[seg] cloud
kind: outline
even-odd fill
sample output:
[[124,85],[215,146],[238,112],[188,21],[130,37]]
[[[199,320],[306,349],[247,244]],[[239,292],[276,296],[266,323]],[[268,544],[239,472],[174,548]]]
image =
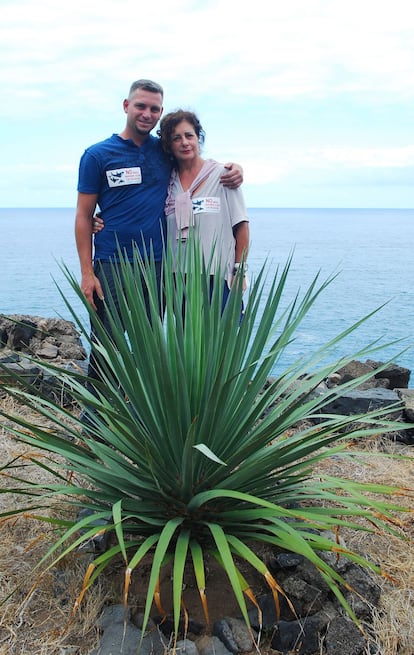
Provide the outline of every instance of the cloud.
[[121,8],[109,0],[74,0],[65,4],[21,0],[3,5],[0,32],[2,64],[0,79],[2,87],[13,93],[8,106],[10,111],[16,98],[28,102],[37,110],[48,111],[48,103],[61,103],[69,96],[69,106],[73,105],[73,95],[83,101],[94,95],[110,94],[110,88],[124,89],[135,76],[148,71],[168,87],[178,84],[188,97],[223,92],[236,97],[251,94],[280,100],[311,95],[321,97],[332,94],[376,92],[382,94],[392,92],[398,96],[414,95],[413,44],[414,13],[411,9],[411,1],[396,0],[392,3],[367,0],[311,0],[292,0],[288,3],[275,3],[271,0],[257,0],[254,7],[234,0],[197,1],[180,0],[171,11],[170,0],[147,4],[141,15],[134,0],[124,0]]
[[249,156],[243,164],[246,178],[250,184],[261,185],[272,183],[279,183],[287,178],[301,174],[305,178],[317,174],[319,180],[326,183],[334,177],[341,176],[345,184],[350,180],[354,182],[356,178],[362,178],[371,183],[375,180],[388,180],[389,184],[402,183],[407,184],[409,179],[408,169],[411,175],[414,168],[414,145],[397,148],[359,148],[347,147],[335,148],[281,149],[274,155],[268,154],[267,159],[259,154],[255,157]]
[[[133,78],[150,77],[164,85],[166,111],[181,105],[199,110],[208,135],[209,156],[225,161],[239,161],[245,166],[246,178],[259,188],[295,181],[299,194],[307,180],[357,179],[393,178],[413,168],[413,140],[408,140],[414,95],[414,14],[411,0],[294,0],[287,2],[256,0],[253,5],[234,0],[174,0],[162,0],[142,6],[131,0],[116,5],[112,0],[73,0],[64,4],[49,0],[3,0],[0,27],[0,81],[2,92],[0,135],[4,163],[11,164],[28,191],[46,188],[49,179],[65,198],[72,198],[79,156],[86,146],[123,127],[122,101]],[[16,190],[2,188],[8,197],[16,197]],[[292,191],[292,205],[298,194]]]
[[327,148],[314,155],[314,158],[321,162],[325,162],[330,165],[339,165],[345,168],[401,168],[409,166],[414,166],[414,145],[408,145],[403,147],[383,148],[357,148],[353,147],[333,148]]

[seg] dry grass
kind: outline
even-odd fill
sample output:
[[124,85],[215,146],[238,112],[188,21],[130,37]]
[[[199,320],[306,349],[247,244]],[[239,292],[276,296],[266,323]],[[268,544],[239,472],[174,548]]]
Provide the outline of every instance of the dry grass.
[[[35,565],[47,551],[56,535],[52,526],[36,520],[27,513],[17,519],[2,521],[0,537],[0,655],[82,655],[90,652],[98,642],[96,620],[104,602],[111,599],[111,591],[103,579],[94,585],[93,593],[87,595],[79,612],[72,618],[71,611],[75,603],[90,555],[86,554],[71,555],[42,577],[33,572]],[[0,419],[0,436],[2,448],[2,464],[19,455],[34,455],[34,450],[16,442],[4,428],[5,419]],[[48,474],[37,466],[27,463],[24,476],[37,483],[47,482]],[[0,507],[2,511],[21,504],[21,497],[17,494],[1,494]],[[15,413],[17,409],[13,399],[4,398],[0,401],[7,412]],[[59,513],[59,499],[54,499],[45,514],[52,516]],[[2,488],[10,487],[10,481],[2,474],[0,481]],[[30,418],[27,408],[19,408],[20,413]]]
[[[374,611],[373,627],[379,655],[412,655],[414,640],[414,514],[401,512],[399,516],[400,523],[398,529],[408,539],[404,541],[396,537],[357,531],[346,531],[342,535],[348,547],[361,554],[380,566],[385,575],[380,581],[382,589],[380,604]],[[352,458],[335,457],[324,461],[321,465],[321,472],[359,481],[393,485],[408,490],[406,495],[400,495],[395,498],[395,503],[413,510],[414,470],[414,452],[413,447],[394,442],[381,435],[358,444],[358,449],[362,454]],[[350,444],[349,452],[355,451],[356,445]],[[394,455],[395,459],[384,457],[384,453]]]
[[[78,595],[90,555],[84,554],[72,555],[41,578],[36,579],[33,569],[54,538],[53,529],[23,514],[18,520],[6,521],[1,525],[0,554],[0,598],[4,601],[0,608],[0,655],[83,655],[90,652],[98,643],[96,620],[105,602],[119,602],[121,586],[113,588],[114,582],[104,576],[85,597],[80,611],[71,619],[71,610]],[[399,529],[409,538],[407,542],[388,536],[352,531],[342,534],[348,546],[380,565],[392,579],[384,577],[381,582],[382,586],[381,604],[374,612],[374,630],[378,648],[377,655],[412,655],[414,639],[414,520],[411,514],[401,513]],[[363,443],[363,455],[350,459],[337,456],[325,461],[318,471],[356,480],[391,484],[410,489],[414,489],[414,461],[412,447],[397,444],[379,435]],[[0,433],[3,463],[24,452],[24,447],[16,442],[4,429],[4,420],[0,419]],[[29,465],[24,474],[41,483],[46,475],[39,467]],[[19,497],[10,494],[0,495],[0,506],[3,511],[17,502]],[[2,406],[12,413],[17,409],[12,399],[0,399]],[[412,495],[395,498],[399,505],[412,506]],[[383,457],[384,452],[406,456],[406,459],[391,459]],[[48,510],[51,514],[59,512],[59,501],[55,500]],[[10,480],[0,476],[0,484],[7,488]],[[350,443],[350,453],[356,448]]]

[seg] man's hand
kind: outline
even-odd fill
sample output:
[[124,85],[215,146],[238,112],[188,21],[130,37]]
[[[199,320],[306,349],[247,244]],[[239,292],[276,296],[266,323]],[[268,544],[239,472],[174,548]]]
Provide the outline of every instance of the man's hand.
[[104,300],[104,296],[102,288],[99,280],[92,271],[91,273],[82,276],[81,285],[81,289],[87,300],[95,311],[97,310],[94,300],[94,295],[95,293],[100,300]]
[[236,189],[242,184],[243,180],[243,170],[241,166],[237,164],[233,163],[228,163],[223,166],[229,171],[221,176],[220,180],[223,185],[231,189]]

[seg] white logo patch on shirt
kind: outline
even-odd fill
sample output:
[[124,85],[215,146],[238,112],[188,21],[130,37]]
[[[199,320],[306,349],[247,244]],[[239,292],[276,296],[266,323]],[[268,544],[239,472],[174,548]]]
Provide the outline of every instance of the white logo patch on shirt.
[[215,213],[220,213],[220,197],[205,197],[203,198],[197,198],[192,200],[193,208],[193,213],[196,214],[204,212]]
[[132,167],[130,168],[116,169],[114,170],[106,171],[107,178],[109,187],[117,187],[123,185],[141,184],[142,180],[141,167]]

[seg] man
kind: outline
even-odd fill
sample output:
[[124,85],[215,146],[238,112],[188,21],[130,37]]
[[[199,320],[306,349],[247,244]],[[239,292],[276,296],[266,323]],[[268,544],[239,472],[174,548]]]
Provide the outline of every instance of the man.
[[[114,286],[110,262],[118,259],[118,249],[131,260],[134,244],[143,254],[152,252],[160,275],[165,225],[164,208],[171,172],[171,162],[163,151],[158,138],[150,134],[159,121],[163,111],[163,88],[152,80],[140,79],[131,84],[128,98],[123,101],[126,123],[124,131],[86,149],[81,159],[79,168],[78,195],[75,223],[75,234],[81,272],[81,288],[86,298],[98,315],[108,332],[109,328],[104,305],[104,278],[111,292]],[[240,167],[228,163],[228,171],[222,178],[222,183],[231,188],[239,186],[243,180]],[[98,206],[105,223],[105,229],[95,235],[92,242],[93,217]],[[96,378],[97,374],[94,366],[94,354],[91,353],[88,375]]]

